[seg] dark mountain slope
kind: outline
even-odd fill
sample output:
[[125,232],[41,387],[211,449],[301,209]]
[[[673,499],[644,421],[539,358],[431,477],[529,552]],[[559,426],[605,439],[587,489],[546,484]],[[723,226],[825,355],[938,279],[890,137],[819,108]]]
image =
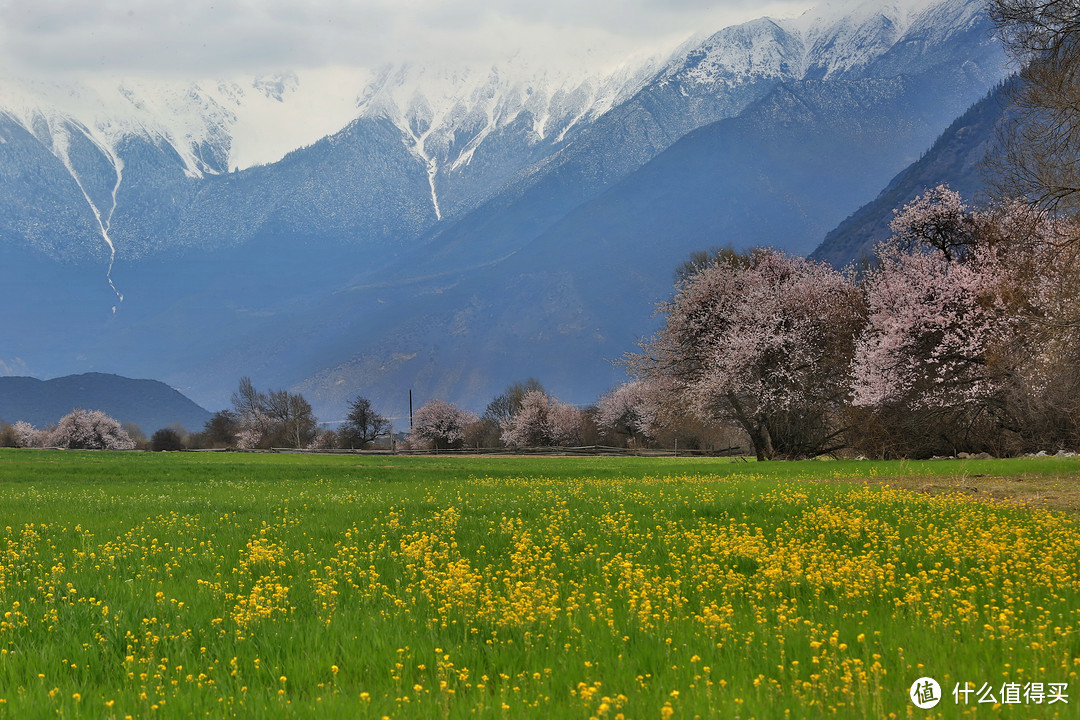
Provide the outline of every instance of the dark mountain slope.
[[879,186],[925,147],[925,137],[932,133],[933,121],[917,108],[923,86],[917,82],[874,80],[785,83],[739,116],[696,130],[593,201],[573,211],[536,240],[559,247],[614,241],[623,252],[641,257],[643,269],[660,262],[672,268],[691,251],[721,244],[742,248],[769,244],[802,254],[810,251],[819,237],[869,196],[868,189]]
[[9,424],[22,420],[40,428],[53,424],[73,409],[100,410],[122,422],[136,423],[147,435],[176,422],[193,431],[201,430],[212,414],[174,389],[156,380],[135,380],[109,374],[88,373],[43,381],[28,377],[0,377],[0,417]]
[[1006,85],[995,89],[956,120],[921,158],[896,176],[875,199],[857,210],[826,235],[824,240],[810,256],[816,259],[826,260],[837,266],[871,255],[875,246],[890,236],[889,225],[894,215],[893,211],[900,208],[928,189],[945,182],[967,199],[977,199],[985,189],[982,165],[1006,106]]

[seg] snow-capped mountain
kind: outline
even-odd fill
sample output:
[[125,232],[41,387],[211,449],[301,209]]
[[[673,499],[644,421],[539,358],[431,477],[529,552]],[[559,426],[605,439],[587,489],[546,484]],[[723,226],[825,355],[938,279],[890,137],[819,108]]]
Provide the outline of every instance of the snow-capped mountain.
[[[951,33],[979,18],[979,2],[951,0],[905,7],[873,1],[835,7],[827,4],[792,20],[762,19],[726,29],[676,50],[668,57],[632,61],[613,71],[585,73],[549,72],[514,58],[491,68],[395,66],[372,70],[335,68],[269,77],[185,82],[90,79],[66,83],[0,78],[0,136],[8,140],[23,129],[56,158],[72,180],[64,215],[79,217],[74,225],[59,224],[54,234],[30,217],[5,234],[37,239],[36,248],[55,256],[82,257],[116,253],[121,258],[200,244],[213,246],[248,241],[272,208],[236,224],[205,217],[204,184],[190,182],[274,165],[294,151],[349,133],[350,123],[391,123],[400,135],[390,141],[415,157],[427,182],[430,216],[391,230],[397,237],[469,211],[523,174],[528,175],[599,120],[625,125],[634,103],[648,104],[649,124],[632,148],[597,175],[602,185],[633,169],[694,128],[735,115],[779,82],[912,74],[913,53],[943,44],[932,32]],[[141,161],[173,175],[173,229],[119,207],[127,192],[124,169]],[[381,225],[393,219],[361,214],[354,221]],[[356,225],[333,228],[332,234],[356,238]],[[205,225],[221,228],[217,238],[202,236]]]
[[655,72],[659,63],[655,60],[630,63],[610,73],[585,75],[535,70],[512,59],[506,64],[479,71],[473,68],[430,68],[407,66],[382,69],[362,93],[357,105],[361,118],[390,120],[402,133],[402,140],[426,167],[437,221],[467,209],[499,187],[508,178],[568,143],[578,132],[638,91]]
[[[914,6],[874,2],[827,6],[790,20],[760,19],[689,41],[665,56],[589,72],[548,71],[515,58],[491,67],[429,68],[407,65],[197,82],[0,80],[0,281],[27,309],[0,329],[0,366],[45,376],[95,369],[165,378],[208,406],[220,405],[240,373],[266,383],[301,387],[332,413],[355,391],[375,398],[404,383],[476,406],[522,372],[585,402],[618,376],[604,358],[619,357],[648,326],[652,303],[670,283],[670,271],[690,250],[768,235],[777,244],[801,247],[864,202],[1005,74],[1005,64],[977,0],[930,0]],[[537,309],[537,294],[548,280],[562,288]],[[621,244],[624,263],[599,262]],[[816,172],[842,154],[837,173]]]
[[86,133],[103,151],[115,155],[125,138],[136,136],[170,145],[189,177],[220,173],[278,161],[289,152],[340,130],[357,116],[357,92],[341,92],[340,87],[361,88],[372,79],[371,71],[337,69],[308,72],[302,85],[296,74],[223,80],[182,81],[90,78],[65,82],[12,78],[0,79],[0,108],[45,143],[40,133],[69,124]]

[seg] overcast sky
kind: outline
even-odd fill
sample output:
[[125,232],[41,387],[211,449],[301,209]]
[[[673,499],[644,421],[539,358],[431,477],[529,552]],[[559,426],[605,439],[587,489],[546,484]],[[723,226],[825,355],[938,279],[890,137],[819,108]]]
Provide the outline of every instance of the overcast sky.
[[549,65],[587,63],[591,66],[610,66],[631,55],[647,55],[671,49],[693,34],[711,32],[731,24],[766,15],[784,17],[796,15],[814,1],[700,0],[185,0],[0,0],[0,71],[14,74],[139,76],[218,77],[332,66],[371,67],[410,59],[422,63],[488,63],[515,55]]

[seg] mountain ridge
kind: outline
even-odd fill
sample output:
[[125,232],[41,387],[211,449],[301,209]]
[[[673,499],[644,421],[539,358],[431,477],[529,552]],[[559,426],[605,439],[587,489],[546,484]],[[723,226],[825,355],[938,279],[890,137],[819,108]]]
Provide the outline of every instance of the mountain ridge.
[[40,429],[54,424],[63,416],[75,409],[100,410],[121,422],[136,424],[148,435],[161,428],[178,423],[191,432],[200,431],[211,416],[209,412],[176,390],[156,380],[134,379],[103,373],[83,373],[44,380],[22,376],[0,377],[0,419],[10,424],[23,420]]

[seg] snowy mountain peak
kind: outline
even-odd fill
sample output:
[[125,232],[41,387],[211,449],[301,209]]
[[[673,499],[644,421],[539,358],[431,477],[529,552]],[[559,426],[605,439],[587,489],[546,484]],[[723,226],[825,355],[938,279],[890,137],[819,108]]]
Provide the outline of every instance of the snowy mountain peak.
[[754,79],[791,77],[800,63],[803,50],[800,44],[776,22],[766,18],[723,29],[687,51],[681,63],[670,67],[663,78],[663,82],[683,82],[695,85],[730,84],[742,83]]
[[791,26],[800,32],[807,52],[806,77],[813,79],[821,79],[861,70],[890,48],[903,36],[910,24],[910,15],[893,3],[863,3],[847,13],[836,14],[833,8],[827,6],[816,16],[805,17]]
[[614,70],[553,71],[517,56],[488,68],[398,65],[374,70],[336,67],[275,75],[190,82],[102,78],[63,83],[0,78],[0,109],[31,131],[33,115],[67,119],[85,128],[94,141],[115,154],[121,138],[134,135],[174,147],[188,176],[196,177],[276,162],[289,152],[337,132],[358,117],[385,117],[396,124],[419,156],[450,170],[467,166],[484,139],[526,117],[535,143],[561,143],[586,124],[633,95],[659,72],[661,80],[704,89],[734,86],[761,79],[823,78],[860,71],[901,39],[914,24],[931,25],[942,33],[982,11],[980,0],[917,0],[913,2],[862,0],[858,2],[826,2],[792,20],[760,19],[725,29],[675,51],[670,57],[637,58]]
[[276,161],[289,152],[335,132],[357,116],[356,93],[343,93],[340,87],[363,87],[370,79],[369,71],[334,68],[308,73],[302,80],[295,74],[234,79],[186,82],[147,80],[135,78],[97,79],[61,83],[5,78],[0,81],[0,108],[31,132],[34,114],[68,119],[86,128],[97,142],[114,153],[124,136],[142,137],[171,146],[182,161],[185,172],[192,178]]
[[406,65],[379,70],[376,79],[361,94],[358,104],[360,117],[386,117],[401,129],[410,147],[424,160],[436,162],[438,166],[456,169],[469,164],[476,149],[490,135],[526,118],[533,142],[551,141],[560,142],[578,124],[594,119],[637,91],[654,72],[659,62],[655,60],[626,65],[610,73],[576,74],[539,70],[512,60],[504,64],[481,69],[471,67],[433,68]]
[[860,73],[914,31],[927,32],[928,28],[936,28],[939,34],[946,34],[963,28],[984,10],[981,0],[917,0],[905,3],[861,0],[857,2],[825,2],[792,19],[763,18],[723,29],[683,50],[679,62],[667,68],[662,81],[685,83],[700,86],[731,86],[768,78],[784,80],[823,79]]

